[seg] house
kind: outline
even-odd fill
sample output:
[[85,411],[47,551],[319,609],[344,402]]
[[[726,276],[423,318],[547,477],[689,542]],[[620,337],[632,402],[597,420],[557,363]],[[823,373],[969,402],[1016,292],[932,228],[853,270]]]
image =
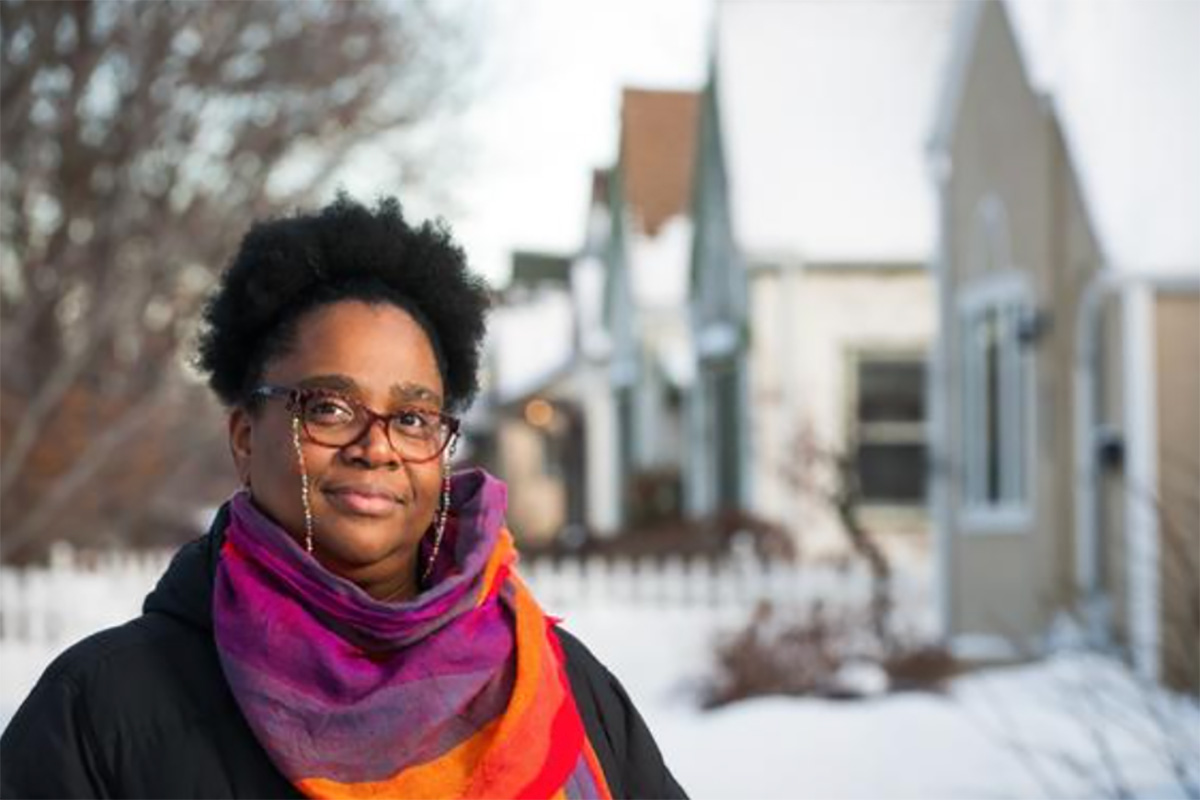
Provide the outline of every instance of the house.
[[861,512],[873,530],[922,533],[925,529],[925,359],[936,328],[933,286],[926,267],[934,242],[934,198],[924,173],[923,144],[947,46],[953,7],[950,3],[870,4],[750,2],[720,4],[713,64],[703,101],[694,208],[690,314],[697,362],[695,383],[689,395],[688,510],[698,516],[736,507],[785,525],[808,555],[844,549],[841,523],[830,502],[830,466],[835,458],[849,458],[862,493]]
[[687,219],[696,107],[695,93],[628,89],[623,93],[618,158],[613,168],[594,171],[583,245],[572,257],[518,252],[514,254],[512,282],[492,320],[494,388],[489,395],[490,465],[509,482],[514,499],[509,517],[527,545],[579,544],[589,537],[609,538],[629,526],[679,516],[680,399],[689,368],[684,307],[690,223]]
[[594,249],[600,258],[605,276],[603,318],[608,340],[608,373],[614,443],[611,464],[597,467],[610,470],[615,530],[675,517],[681,513],[681,456],[685,448],[682,399],[691,380],[691,359],[686,312],[691,225],[689,216],[699,99],[695,92],[626,89],[622,96],[618,159],[608,174],[607,220],[610,227]]
[[573,258],[557,254],[520,251],[513,254],[512,277],[492,313],[486,350],[486,385],[469,418],[471,461],[485,466],[506,481],[510,489],[508,521],[520,544],[526,547],[550,546],[568,530],[580,532],[584,525],[584,450],[582,412],[572,387],[577,325],[571,285]]
[[931,434],[942,624],[961,651],[978,653],[1004,643],[1034,648],[1064,609],[1083,608],[1095,636],[1128,645],[1141,672],[1177,685],[1200,686],[1197,650],[1197,549],[1200,545],[1200,382],[1200,51],[1194,46],[1200,11],[1196,4],[1016,4],[964,3],[956,20],[952,54],[936,113],[927,163],[937,186],[939,243],[933,261],[942,334],[931,362]]

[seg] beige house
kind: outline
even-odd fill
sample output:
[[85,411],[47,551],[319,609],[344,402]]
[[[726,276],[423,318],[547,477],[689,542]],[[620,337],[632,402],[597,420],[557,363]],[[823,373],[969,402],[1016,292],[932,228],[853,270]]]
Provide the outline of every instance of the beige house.
[[1049,15],[996,2],[962,4],[928,159],[939,193],[939,245],[934,261],[942,332],[931,363],[933,510],[938,534],[941,613],[946,632],[966,654],[1039,647],[1058,613],[1082,609],[1096,636],[1127,645],[1142,672],[1197,686],[1197,550],[1200,544],[1200,443],[1197,429],[1200,298],[1200,61],[1188,32],[1200,28],[1200,6],[1193,4],[1062,6]]
[[583,247],[569,259],[526,253],[514,254],[513,284],[492,322],[496,358],[491,370],[498,378],[491,405],[494,409],[492,460],[513,489],[509,518],[529,544],[580,544],[588,537],[608,538],[630,528],[678,518],[682,512],[681,462],[683,449],[681,397],[692,375],[686,311],[691,225],[688,215],[697,123],[697,93],[626,88],[622,95],[617,162],[609,169],[595,171]]
[[[737,449],[745,467],[740,479],[744,508],[788,529],[807,557],[846,549],[840,521],[825,495],[828,457],[851,458],[862,491],[865,522],[875,531],[903,533],[917,544],[927,530],[925,464],[925,361],[937,324],[932,281],[926,268],[934,245],[934,195],[924,173],[924,143],[949,39],[953,3],[862,4],[741,2],[719,5],[713,73],[703,112],[713,133],[700,139],[692,303],[699,356],[709,353],[709,308],[733,296],[745,304],[730,313],[728,327],[745,335],[731,340],[744,370],[745,414],[730,412],[717,430],[743,424]],[[703,441],[704,427],[697,426],[693,437]]]

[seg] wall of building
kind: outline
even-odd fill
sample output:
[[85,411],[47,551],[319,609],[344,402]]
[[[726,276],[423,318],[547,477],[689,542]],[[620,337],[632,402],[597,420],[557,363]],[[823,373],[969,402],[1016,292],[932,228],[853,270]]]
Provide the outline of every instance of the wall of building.
[[561,476],[547,473],[542,432],[518,418],[506,418],[498,423],[497,450],[503,464],[503,472],[509,488],[508,523],[517,542],[538,546],[549,544],[561,531],[566,521],[566,489]]
[[[845,452],[855,419],[853,375],[855,354],[911,354],[924,358],[937,326],[932,280],[924,269],[814,265],[807,268],[761,269],[752,272],[750,329],[751,462],[754,473],[754,511],[790,530],[804,554],[816,554],[844,549],[845,539],[834,513],[814,492],[799,492],[793,472],[800,454],[798,436],[807,435],[816,449],[826,453]],[[928,522],[923,510],[903,511],[892,509],[867,520],[878,531],[923,533]]]
[[1190,294],[1159,294],[1155,300],[1156,397],[1160,556],[1160,621],[1162,678],[1170,686],[1200,691],[1200,518],[1200,335],[1200,295]]

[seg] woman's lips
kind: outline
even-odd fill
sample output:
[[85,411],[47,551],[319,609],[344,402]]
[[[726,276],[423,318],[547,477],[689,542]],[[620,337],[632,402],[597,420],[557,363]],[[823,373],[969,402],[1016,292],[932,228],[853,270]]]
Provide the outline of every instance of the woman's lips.
[[334,487],[321,490],[332,505],[346,513],[363,516],[382,517],[394,513],[400,502],[394,494],[383,490],[363,487]]

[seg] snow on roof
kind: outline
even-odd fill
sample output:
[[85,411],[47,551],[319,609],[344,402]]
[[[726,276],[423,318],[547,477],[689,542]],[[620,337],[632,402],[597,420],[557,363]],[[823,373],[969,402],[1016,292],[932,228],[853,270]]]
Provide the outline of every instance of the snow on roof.
[[924,165],[925,144],[941,69],[947,52],[954,4],[946,2],[787,3],[753,0],[722,3],[718,11],[716,78],[736,237],[751,258],[803,258],[813,261],[925,261],[933,245],[934,198]]
[[[1196,272],[1200,267],[1200,97],[1200,5],[1191,0],[1132,3],[1109,0],[1018,0],[1005,4],[1032,88],[1052,99],[1104,255],[1115,269],[1140,272]],[[931,134],[934,151],[948,147],[955,133],[956,116],[985,4],[967,3],[956,24],[954,51]]]
[[1009,5],[1025,63],[1036,87],[1052,96],[1105,257],[1119,270],[1200,272],[1200,4],[1192,0],[1117,3],[1113,0],[1060,0],[1054,4],[1024,0]]
[[596,359],[602,358],[609,353],[611,342],[605,326],[604,312],[605,266],[601,259],[593,255],[583,255],[573,264],[571,275],[571,288],[572,300],[578,328],[580,349],[585,357]]
[[656,236],[633,235],[631,242],[630,277],[633,298],[638,308],[651,309],[680,308],[686,304],[689,290],[689,272],[693,225],[688,217],[677,214],[662,224]]
[[573,353],[573,315],[570,294],[565,290],[543,290],[519,305],[502,306],[493,310],[489,322],[488,342],[494,381],[493,387],[497,400],[503,403],[537,389],[569,363]]

